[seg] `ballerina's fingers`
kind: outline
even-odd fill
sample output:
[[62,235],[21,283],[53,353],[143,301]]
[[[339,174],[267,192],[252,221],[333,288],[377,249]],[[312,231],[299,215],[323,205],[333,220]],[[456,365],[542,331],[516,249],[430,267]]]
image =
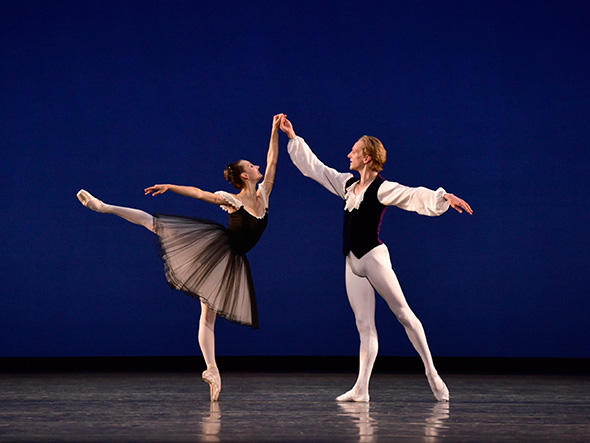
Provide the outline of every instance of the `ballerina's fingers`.
[[149,187],[144,190],[146,196],[147,195],[153,192],[152,196],[156,196],[164,193],[169,189],[169,185],[154,185],[150,187]]

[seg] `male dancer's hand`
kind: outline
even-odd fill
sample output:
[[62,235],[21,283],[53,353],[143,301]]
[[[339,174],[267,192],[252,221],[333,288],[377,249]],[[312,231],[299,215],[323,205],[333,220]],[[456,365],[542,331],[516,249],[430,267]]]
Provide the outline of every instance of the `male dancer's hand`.
[[473,211],[468,203],[462,199],[458,197],[453,194],[448,193],[444,195],[444,197],[454,209],[460,213],[464,212],[461,210],[463,209],[471,215],[473,215]]
[[280,124],[280,128],[282,132],[283,132],[291,139],[295,138],[296,136],[295,132],[291,123],[287,118],[286,114],[284,114],[281,120]]

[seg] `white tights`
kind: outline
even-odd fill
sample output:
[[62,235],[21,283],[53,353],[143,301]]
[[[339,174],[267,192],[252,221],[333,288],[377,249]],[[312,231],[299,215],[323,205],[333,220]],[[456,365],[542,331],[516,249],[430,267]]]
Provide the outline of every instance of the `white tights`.
[[144,226],[144,227],[153,232],[155,232],[153,216],[141,210],[131,208],[123,207],[102,203],[102,209],[98,212],[108,213],[116,215],[132,223]]
[[[140,225],[155,233],[154,221],[153,216],[141,210],[107,204],[94,197],[87,193],[81,200],[85,206],[97,212],[114,214],[132,223]],[[215,341],[214,330],[216,313],[208,308],[207,305],[201,302],[202,309],[199,324],[198,341],[208,369],[217,368],[215,357]]]
[[337,399],[343,401],[369,401],[368,387],[374,362],[378,352],[378,338],[375,323],[375,290],[381,295],[404,328],[412,344],[420,356],[424,365],[428,378],[435,377],[440,380],[435,369],[422,324],[410,308],[404,296],[396,276],[392,268],[388,250],[385,244],[376,247],[359,259],[351,251],[346,259],[346,286],[348,298],[354,313],[357,327],[360,337],[359,372],[355,385],[352,389]]
[[199,344],[208,369],[217,368],[215,357],[215,340],[214,329],[216,317],[216,313],[210,309],[208,307],[205,303],[201,302],[201,314],[199,323],[198,338]]

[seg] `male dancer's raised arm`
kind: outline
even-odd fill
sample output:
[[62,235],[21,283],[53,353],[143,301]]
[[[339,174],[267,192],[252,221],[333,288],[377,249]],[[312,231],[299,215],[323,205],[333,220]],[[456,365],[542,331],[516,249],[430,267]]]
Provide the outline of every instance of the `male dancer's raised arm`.
[[303,138],[297,136],[290,121],[284,116],[281,121],[280,128],[289,137],[288,148],[288,152],[292,161],[304,176],[311,178],[316,181],[334,194],[344,198],[345,194],[345,185],[348,180],[354,176],[350,173],[342,173],[323,164],[311,150]]

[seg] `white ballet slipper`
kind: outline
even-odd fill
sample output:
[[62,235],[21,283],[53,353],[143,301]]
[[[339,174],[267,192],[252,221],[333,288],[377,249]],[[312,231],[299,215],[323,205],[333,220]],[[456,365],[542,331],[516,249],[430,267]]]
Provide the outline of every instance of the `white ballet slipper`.
[[341,402],[369,402],[370,398],[368,393],[363,395],[359,394],[354,391],[354,389],[352,389],[347,392],[341,395],[336,398],[336,401]]
[[100,200],[95,197],[87,191],[81,188],[76,195],[79,201],[87,208],[97,212],[104,212],[104,203]]
[[213,402],[217,402],[221,391],[221,378],[219,372],[217,368],[209,368],[202,373],[202,380],[209,384],[210,388],[210,400]]
[[427,379],[433,394],[438,402],[449,402],[450,396],[448,388],[444,382],[438,374],[430,375],[427,374]]

